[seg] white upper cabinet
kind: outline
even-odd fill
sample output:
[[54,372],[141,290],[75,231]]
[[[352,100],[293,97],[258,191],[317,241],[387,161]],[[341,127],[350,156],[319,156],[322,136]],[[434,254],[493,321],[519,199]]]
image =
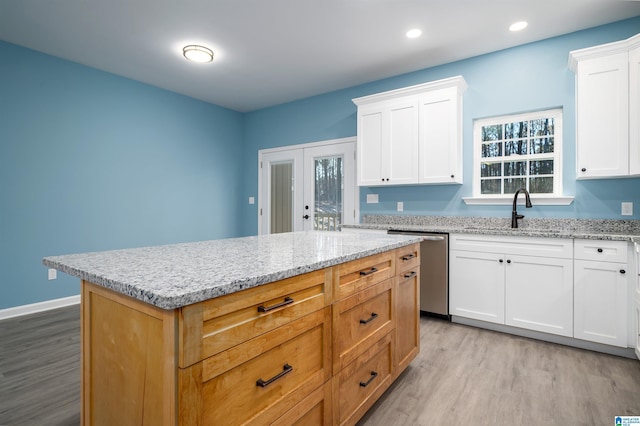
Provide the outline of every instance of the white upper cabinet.
[[419,123],[419,183],[463,183],[462,174],[462,93],[456,86],[427,93],[420,97],[419,104],[419,112],[420,116]]
[[373,186],[430,183],[462,183],[462,94],[467,86],[463,78],[460,76],[354,99],[353,101],[358,107],[357,154],[358,186]]
[[640,34],[627,40],[570,52],[569,66],[576,74],[576,162],[578,179],[621,177],[640,174],[639,123],[640,119],[639,110],[638,68],[640,41]]

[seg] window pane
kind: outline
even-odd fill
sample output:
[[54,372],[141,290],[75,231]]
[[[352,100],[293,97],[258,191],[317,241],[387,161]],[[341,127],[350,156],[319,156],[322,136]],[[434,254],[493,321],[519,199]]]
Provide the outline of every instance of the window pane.
[[531,154],[552,153],[554,152],[554,140],[553,136],[548,138],[534,139],[531,144]]
[[518,140],[514,141],[505,142],[505,156],[514,155],[527,155],[527,140]]
[[493,141],[502,139],[502,125],[494,125],[490,126],[482,126],[482,141]]
[[496,143],[490,143],[482,144],[482,156],[483,158],[494,157],[498,157],[502,156],[502,144],[503,143],[500,142]]
[[536,177],[530,179],[530,186],[529,193],[553,193],[553,177]]
[[526,178],[508,178],[510,179],[505,179],[504,184],[504,193],[507,194],[511,194],[521,188],[526,188]]
[[481,163],[481,177],[497,177],[502,175],[502,163]]
[[542,175],[553,174],[554,164],[553,160],[538,160],[530,162],[530,175]]
[[516,161],[512,162],[504,162],[504,176],[521,176],[526,175],[526,161]]
[[528,133],[527,128],[529,123],[525,121],[526,122],[520,122],[510,123],[505,126],[505,139],[514,139],[523,138],[527,137]]
[[554,134],[554,118],[549,118],[545,119],[532,120],[530,129],[531,131],[530,136],[546,136]]
[[343,210],[342,203],[344,190],[342,181],[343,173],[343,159],[340,155],[334,157],[330,157],[315,159],[315,191],[314,230],[328,230],[333,231],[338,230],[342,220],[342,214]]
[[481,182],[481,194],[501,194],[501,179],[482,179]]

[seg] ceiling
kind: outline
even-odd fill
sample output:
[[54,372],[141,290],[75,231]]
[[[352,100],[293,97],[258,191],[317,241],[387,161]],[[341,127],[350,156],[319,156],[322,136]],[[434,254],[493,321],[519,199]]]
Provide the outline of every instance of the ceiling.
[[[249,111],[360,84],[640,15],[640,1],[632,0],[228,0],[0,0],[0,40],[12,43],[239,111]],[[213,49],[215,56],[213,62],[206,64],[189,63],[182,55],[182,47],[188,44],[201,44]],[[516,20],[527,20],[530,26],[514,34],[507,29]],[[404,34],[411,28],[422,28],[423,36],[409,40]]]

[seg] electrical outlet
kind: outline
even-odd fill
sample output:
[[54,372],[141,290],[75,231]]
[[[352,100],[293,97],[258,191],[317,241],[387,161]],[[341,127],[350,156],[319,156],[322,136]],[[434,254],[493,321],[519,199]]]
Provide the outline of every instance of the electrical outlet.
[[49,268],[48,271],[48,280],[53,280],[57,279],[57,270],[55,269]]
[[397,210],[398,212],[402,212],[403,210],[403,202],[397,202]]
[[249,197],[248,201],[250,205],[253,205],[255,202],[255,198],[253,197]]
[[632,216],[633,214],[633,203],[631,202],[622,202],[621,205],[621,215],[626,216]]
[[378,194],[367,194],[366,199],[367,204],[374,204],[379,202],[379,199]]

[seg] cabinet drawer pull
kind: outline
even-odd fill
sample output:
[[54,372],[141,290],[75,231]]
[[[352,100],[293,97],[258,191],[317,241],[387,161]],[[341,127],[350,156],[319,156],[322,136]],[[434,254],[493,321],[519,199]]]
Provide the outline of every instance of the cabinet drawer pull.
[[293,367],[288,364],[284,364],[283,369],[284,370],[275,376],[265,381],[262,379],[258,379],[256,382],[256,386],[261,387],[265,387],[279,379],[293,370]]
[[411,273],[405,274],[404,273],[403,278],[408,279],[413,277],[417,275],[418,274],[414,271],[409,272]]
[[360,271],[360,275],[363,276],[369,275],[378,271],[378,269],[374,267],[373,267],[367,271]]
[[416,257],[417,256],[413,253],[411,253],[411,254],[403,256],[401,258],[402,261],[407,261]]
[[371,371],[371,376],[366,382],[362,382],[362,381],[359,383],[360,387],[366,387],[377,377],[378,373],[374,371]]
[[598,248],[597,251],[598,253],[602,253],[603,251],[603,249],[602,248]]
[[263,313],[288,305],[294,302],[294,300],[290,297],[285,297],[284,301],[275,305],[268,307],[266,307],[263,305],[257,307],[258,312]]
[[627,272],[623,269],[621,269],[620,272],[621,274],[625,274]]
[[379,316],[378,315],[377,313],[371,313],[371,314],[370,318],[366,319],[360,319],[360,324],[366,324],[370,322]]

